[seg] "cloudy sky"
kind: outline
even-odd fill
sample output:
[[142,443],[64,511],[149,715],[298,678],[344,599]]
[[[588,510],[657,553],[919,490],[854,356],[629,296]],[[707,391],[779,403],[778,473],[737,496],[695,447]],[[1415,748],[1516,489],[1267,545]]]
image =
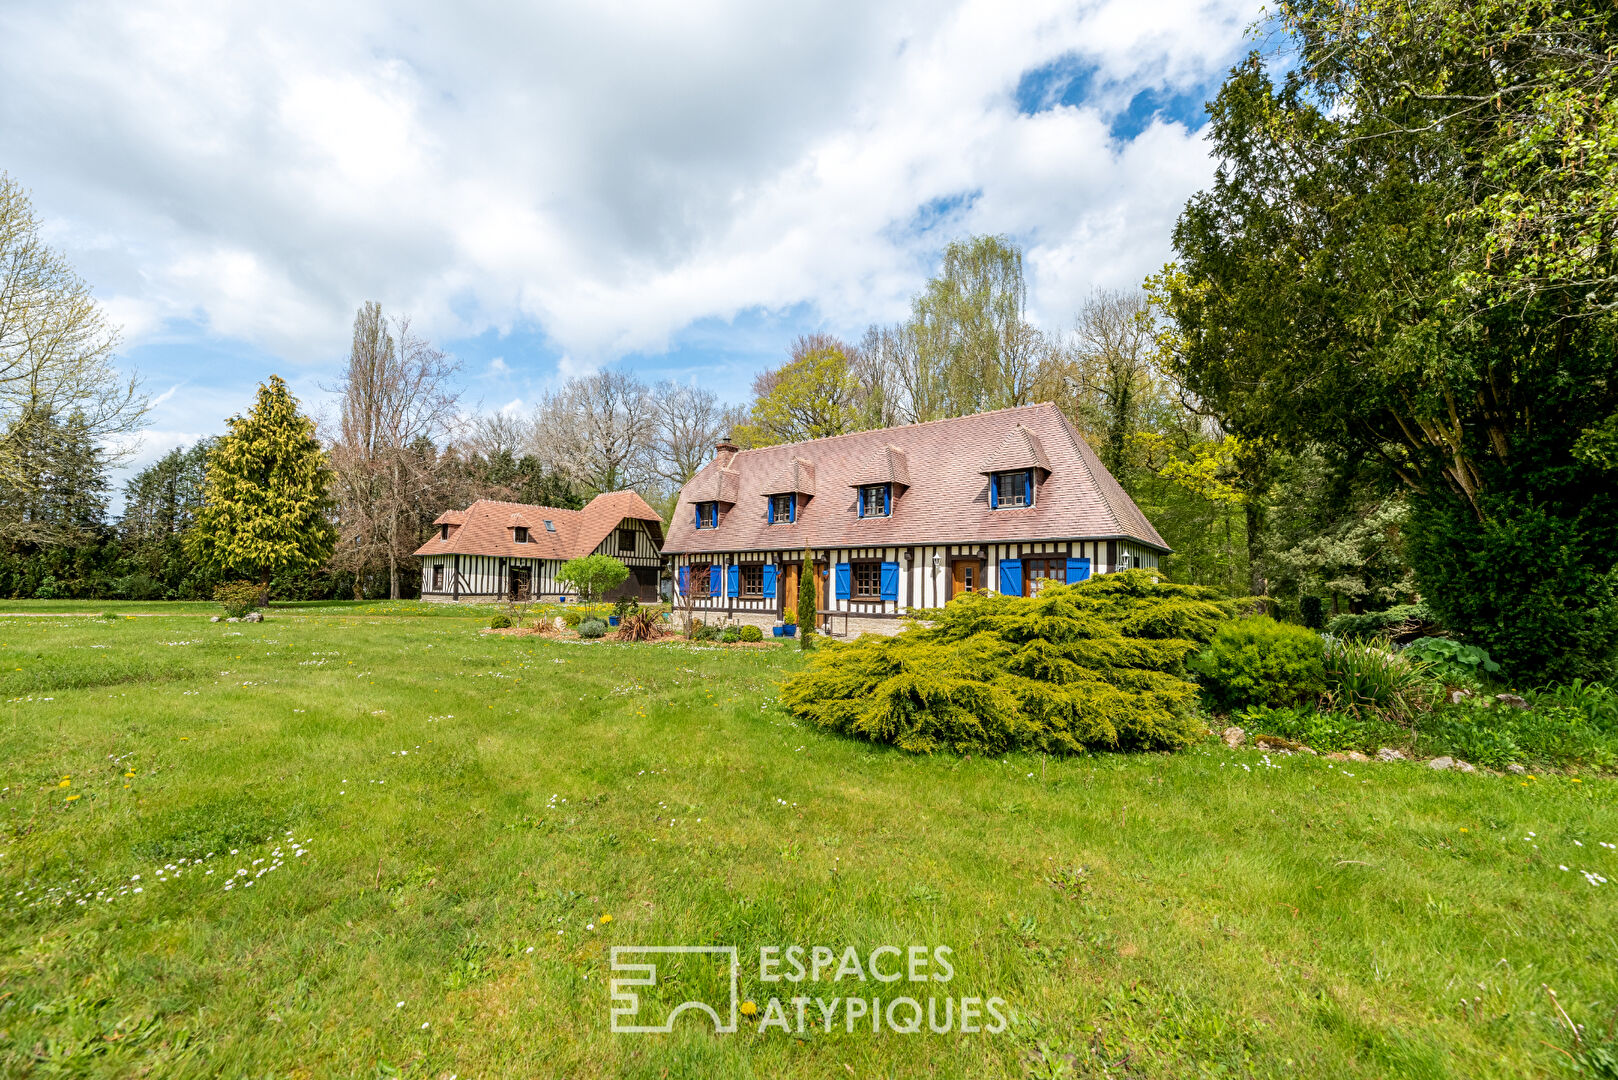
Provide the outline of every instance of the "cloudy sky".
[[355,307],[371,298],[414,322],[462,361],[469,404],[522,408],[560,378],[608,364],[708,385],[729,400],[743,400],[753,371],[779,360],[795,335],[818,328],[856,337],[871,322],[901,319],[947,240],[971,233],[1007,233],[1025,245],[1033,320],[1059,330],[1093,287],[1131,286],[1169,257],[1168,235],[1183,201],[1210,177],[1201,105],[1244,49],[1259,5],[1249,0],[1143,0],[777,4],[720,0],[570,4],[376,2],[243,4],[8,0],[0,9],[0,167],[30,190],[52,243],[66,251],[124,330],[123,358],[141,372],[156,403],[138,462],[219,429],[270,372],[282,373],[313,406],[345,357]]

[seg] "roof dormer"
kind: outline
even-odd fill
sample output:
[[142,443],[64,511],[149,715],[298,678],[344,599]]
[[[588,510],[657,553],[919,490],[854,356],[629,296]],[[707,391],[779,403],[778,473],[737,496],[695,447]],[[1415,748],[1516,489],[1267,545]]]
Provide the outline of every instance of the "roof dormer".
[[1022,424],[1018,424],[1006,437],[994,454],[989,457],[978,470],[982,474],[992,475],[999,473],[1037,469],[1049,474],[1051,470],[1049,460],[1037,435]]
[[890,444],[883,447],[859,463],[859,467],[854,470],[849,486],[862,487],[885,485],[909,486],[908,459],[906,452]]

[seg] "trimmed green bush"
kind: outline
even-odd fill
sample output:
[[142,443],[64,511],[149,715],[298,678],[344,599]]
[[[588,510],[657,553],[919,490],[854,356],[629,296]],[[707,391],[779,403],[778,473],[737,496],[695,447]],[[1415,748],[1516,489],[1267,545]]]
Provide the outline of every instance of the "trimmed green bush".
[[215,588],[213,595],[214,600],[223,606],[228,617],[242,618],[264,604],[264,589],[260,584],[246,581],[235,581],[221,584]]
[[734,643],[740,640],[740,630],[734,626],[727,626],[720,632],[720,640],[725,643]]
[[763,633],[760,627],[752,625],[746,625],[741,628],[740,633],[740,640],[744,642],[759,642],[763,640]]
[[1222,708],[1236,709],[1254,705],[1289,706],[1312,700],[1325,689],[1322,639],[1317,633],[1300,626],[1281,623],[1262,615],[1235,620],[1220,626],[1205,649],[1188,662],[1187,667],[1196,674],[1211,698]]
[[500,629],[509,628],[512,624],[511,618],[504,614],[496,614],[490,620],[489,627],[492,629]]
[[579,636],[584,639],[599,639],[607,633],[608,623],[593,617],[579,622],[578,629]]
[[1184,674],[1184,659],[1210,638],[1226,615],[1208,588],[1163,582],[1151,571],[1135,570],[1097,577],[1076,585],[1049,585],[1031,599],[981,592],[957,598],[943,609],[926,612],[930,622],[913,621],[895,637],[866,635],[849,643],[822,644],[803,672],[784,683],[781,700],[794,715],[832,731],[917,752],[1026,749],[1062,753],[1088,748],[1165,749],[1183,745],[1204,731],[1195,716],[1196,687]]

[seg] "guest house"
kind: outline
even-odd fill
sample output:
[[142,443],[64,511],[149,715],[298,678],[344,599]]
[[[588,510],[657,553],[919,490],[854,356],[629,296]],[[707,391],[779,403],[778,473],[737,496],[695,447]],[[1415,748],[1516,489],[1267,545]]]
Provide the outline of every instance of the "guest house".
[[622,561],[630,570],[628,579],[606,599],[628,596],[644,601],[659,600],[662,533],[661,517],[633,490],[600,494],[580,511],[481,499],[463,510],[448,510],[435,521],[436,534],[414,553],[422,560],[422,600],[489,601],[567,600],[576,598],[556,573],[567,560],[592,554],[607,554]]

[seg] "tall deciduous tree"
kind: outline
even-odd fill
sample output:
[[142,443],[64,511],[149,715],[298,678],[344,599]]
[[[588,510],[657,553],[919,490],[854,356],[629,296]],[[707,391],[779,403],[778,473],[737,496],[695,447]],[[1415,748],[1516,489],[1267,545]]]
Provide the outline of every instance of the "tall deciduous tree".
[[341,534],[338,565],[355,571],[357,583],[371,565],[381,565],[388,571],[390,599],[401,597],[401,571],[421,541],[421,502],[432,491],[437,455],[421,453],[417,444],[444,436],[454,422],[458,395],[450,383],[458,365],[412,330],[408,317],[387,320],[376,302],[368,302],[356,313],[349,362],[339,387],[339,417],[332,451]]
[[644,486],[654,478],[653,446],[657,428],[657,404],[648,386],[627,372],[609,370],[569,380],[560,391],[546,396],[535,413],[529,450],[548,472],[562,475],[592,493]]
[[1174,235],[1180,259],[1152,284],[1171,321],[1163,338],[1179,379],[1235,434],[1294,452],[1314,443],[1346,456],[1372,456],[1410,490],[1409,551],[1422,593],[1446,625],[1484,644],[1521,678],[1560,678],[1609,674],[1618,642],[1618,493],[1597,465],[1572,453],[1618,406],[1618,277],[1604,207],[1618,205],[1618,179],[1603,161],[1618,115],[1612,72],[1618,45],[1611,6],[1538,0],[1377,4],[1338,0],[1290,0],[1280,14],[1298,57],[1278,86],[1257,55],[1234,69],[1211,108],[1210,140],[1220,161],[1212,187],[1189,202]]
[[792,359],[783,366],[763,372],[754,379],[754,399],[747,422],[732,434],[742,446],[756,447],[835,436],[859,429],[860,387],[850,363],[849,348],[840,341],[821,335],[801,337],[793,348]]
[[[117,457],[112,441],[139,428],[147,407],[136,378],[121,376],[113,363],[118,334],[94,300],[88,285],[76,275],[64,257],[44,243],[27,194],[8,176],[0,172],[0,482],[8,502],[24,502],[53,476],[78,467],[73,461],[53,458],[56,451],[79,456],[81,442],[96,448],[103,458]],[[29,529],[13,520],[12,530],[30,533],[16,538],[43,544],[71,542],[71,533]]]
[[316,435],[314,422],[299,412],[298,403],[281,377],[273,375],[260,387],[250,412],[227,420],[228,433],[219,439],[208,460],[205,505],[187,536],[187,550],[195,560],[221,573],[249,576],[268,588],[272,575],[312,570],[331,556],[337,533],[329,517],[331,470]]

